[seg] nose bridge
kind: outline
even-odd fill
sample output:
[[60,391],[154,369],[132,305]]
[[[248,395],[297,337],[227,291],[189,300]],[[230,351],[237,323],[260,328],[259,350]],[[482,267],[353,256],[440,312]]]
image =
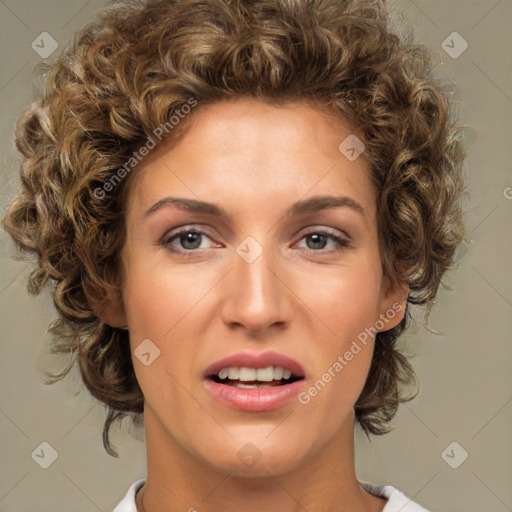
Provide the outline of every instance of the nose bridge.
[[[279,255],[268,242],[272,238],[267,236],[265,245],[261,244],[257,239],[249,235],[237,246],[233,259],[234,267],[231,276],[229,295],[227,299],[225,313],[225,321],[231,324],[242,324],[250,331],[254,333],[261,331],[273,324],[287,322],[290,311],[286,288],[279,275],[280,271],[283,267],[279,261]],[[259,239],[265,238],[262,234]]]

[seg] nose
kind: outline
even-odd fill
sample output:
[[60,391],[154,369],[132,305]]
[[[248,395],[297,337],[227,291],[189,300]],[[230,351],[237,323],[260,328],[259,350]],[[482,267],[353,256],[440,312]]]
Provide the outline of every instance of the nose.
[[246,330],[250,336],[267,336],[270,329],[283,329],[289,326],[293,309],[293,294],[285,283],[284,266],[280,264],[278,255],[269,248],[265,248],[256,260],[249,262],[236,252],[233,256],[233,267],[227,277],[225,293],[225,299],[222,310],[222,320],[232,329]]

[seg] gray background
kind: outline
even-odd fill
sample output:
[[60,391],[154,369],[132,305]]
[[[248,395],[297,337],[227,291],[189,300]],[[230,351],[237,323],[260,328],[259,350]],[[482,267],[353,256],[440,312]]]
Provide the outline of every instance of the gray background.
[[[512,156],[511,124],[512,108],[512,0],[397,0],[394,4],[414,26],[415,39],[437,49],[438,75],[451,80],[460,88],[451,98],[458,103],[461,120],[472,128],[468,132],[473,141],[466,166],[470,179],[470,200],[465,214],[472,244],[462,253],[460,269],[447,278],[448,288],[441,292],[428,325],[439,333],[435,335],[418,322],[406,338],[421,385],[419,397],[399,408],[392,433],[368,442],[360,432],[356,439],[356,463],[359,480],[391,484],[432,511],[502,512],[512,509],[512,382],[510,378],[512,317],[512,274],[511,270]],[[24,287],[30,266],[10,259],[14,248],[5,232],[1,233],[0,301],[1,305],[0,382],[0,512],[109,511],[116,505],[134,480],[145,476],[145,448],[142,433],[137,440],[124,429],[112,428],[112,440],[121,457],[117,460],[105,454],[100,437],[106,410],[91,399],[76,374],[50,387],[40,383],[40,365],[55,369],[61,366],[42,351],[49,340],[46,329],[54,314],[49,296],[29,297]],[[30,45],[45,30],[58,42],[59,47],[46,61],[51,62],[70,40],[73,34],[103,3],[99,0],[0,0],[0,123],[2,211],[16,191],[19,159],[13,144],[13,126],[21,109],[30,103],[34,93],[33,67],[44,62]],[[58,452],[58,457],[48,469],[42,469],[30,455],[45,440]],[[470,45],[458,58],[449,57],[440,44],[456,30]],[[465,450],[469,457],[460,465]]]

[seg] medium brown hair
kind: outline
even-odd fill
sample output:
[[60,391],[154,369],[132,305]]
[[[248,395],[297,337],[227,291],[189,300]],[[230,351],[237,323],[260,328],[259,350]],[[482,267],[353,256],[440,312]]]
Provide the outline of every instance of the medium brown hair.
[[[408,304],[431,306],[445,272],[454,265],[454,253],[463,236],[461,199],[464,188],[462,166],[466,154],[444,85],[432,75],[431,52],[422,44],[412,43],[412,32],[393,32],[385,1],[371,0],[132,0],[112,2],[90,23],[76,33],[72,47],[66,48],[52,64],[44,96],[20,114],[14,138],[21,155],[21,191],[13,200],[4,219],[5,227],[21,249],[37,255],[38,263],[27,282],[30,293],[37,294],[50,283],[58,316],[49,329],[54,335],[52,353],[71,354],[66,368],[49,382],[64,378],[76,361],[89,392],[109,409],[102,434],[106,452],[117,457],[108,440],[111,422],[126,415],[139,420],[145,403],[133,369],[128,331],[107,325],[96,316],[87,299],[86,290],[105,295],[107,287],[119,287],[120,254],[125,238],[124,213],[127,185],[133,175],[125,176],[100,198],[98,194],[128,160],[180,107],[194,98],[198,105],[241,96],[251,96],[270,103],[304,101],[335,112],[362,138],[372,179],[378,193],[377,208],[383,271],[390,280],[409,285]],[[404,396],[402,388],[416,380],[414,370],[396,342],[410,320],[409,306],[404,318],[397,327],[377,334],[372,362],[365,386],[355,405],[356,420],[367,436],[386,433],[400,402],[413,398]],[[188,118],[163,138],[172,141],[185,129]]]

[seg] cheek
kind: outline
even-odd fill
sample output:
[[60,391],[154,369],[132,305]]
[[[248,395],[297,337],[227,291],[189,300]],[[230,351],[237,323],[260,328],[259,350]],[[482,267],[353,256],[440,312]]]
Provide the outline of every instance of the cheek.
[[182,328],[182,321],[190,322],[200,309],[200,301],[208,289],[204,280],[199,278],[198,273],[194,275],[172,267],[154,259],[131,258],[125,265],[127,278],[123,288],[123,298],[131,332],[146,337],[154,337],[155,342],[165,344]]
[[378,318],[378,309],[381,278],[380,267],[360,258],[357,265],[337,268],[330,272],[309,277],[304,284],[304,294],[308,289],[306,304],[319,317],[315,323],[317,329],[310,327],[311,336],[314,340],[316,355],[315,374],[303,398],[304,405],[310,400],[312,408],[318,407],[317,413],[322,414],[328,410],[333,416],[332,421],[337,421],[352,407],[362,390],[370,367],[374,347],[375,323]]
[[[197,355],[197,337],[190,334],[196,329],[197,319],[201,306],[201,297],[206,293],[203,289],[191,286],[190,278],[174,271],[163,272],[157,266],[139,261],[127,265],[127,279],[123,288],[123,295],[128,324],[130,328],[130,341],[132,356],[136,377],[149,406],[158,411],[163,403],[171,410],[179,411],[183,415],[189,401],[177,383],[182,383],[187,389],[190,370]],[[138,355],[146,352],[150,353],[148,366]]]
[[300,277],[303,281],[303,295],[305,304],[310,307],[324,326],[329,339],[341,340],[346,341],[357,336],[361,332],[373,325],[378,317],[379,298],[381,281],[380,269],[367,265],[356,265],[336,268],[331,272],[316,272],[304,281],[304,274]]
[[[191,265],[186,269],[173,267],[161,259],[137,257],[133,252],[126,260],[126,279],[123,288],[123,297],[127,319],[130,330],[130,341],[136,374],[145,395],[151,398],[176,387],[173,377],[184,383],[193,378],[190,369],[195,367],[201,344],[200,334],[211,315],[210,307],[213,296],[212,287],[219,278],[211,272],[194,270]],[[159,349],[159,355],[150,366],[145,366],[137,361],[137,348],[143,341],[148,339]],[[161,384],[165,382],[169,383],[167,387]],[[159,389],[153,390],[154,385]]]

